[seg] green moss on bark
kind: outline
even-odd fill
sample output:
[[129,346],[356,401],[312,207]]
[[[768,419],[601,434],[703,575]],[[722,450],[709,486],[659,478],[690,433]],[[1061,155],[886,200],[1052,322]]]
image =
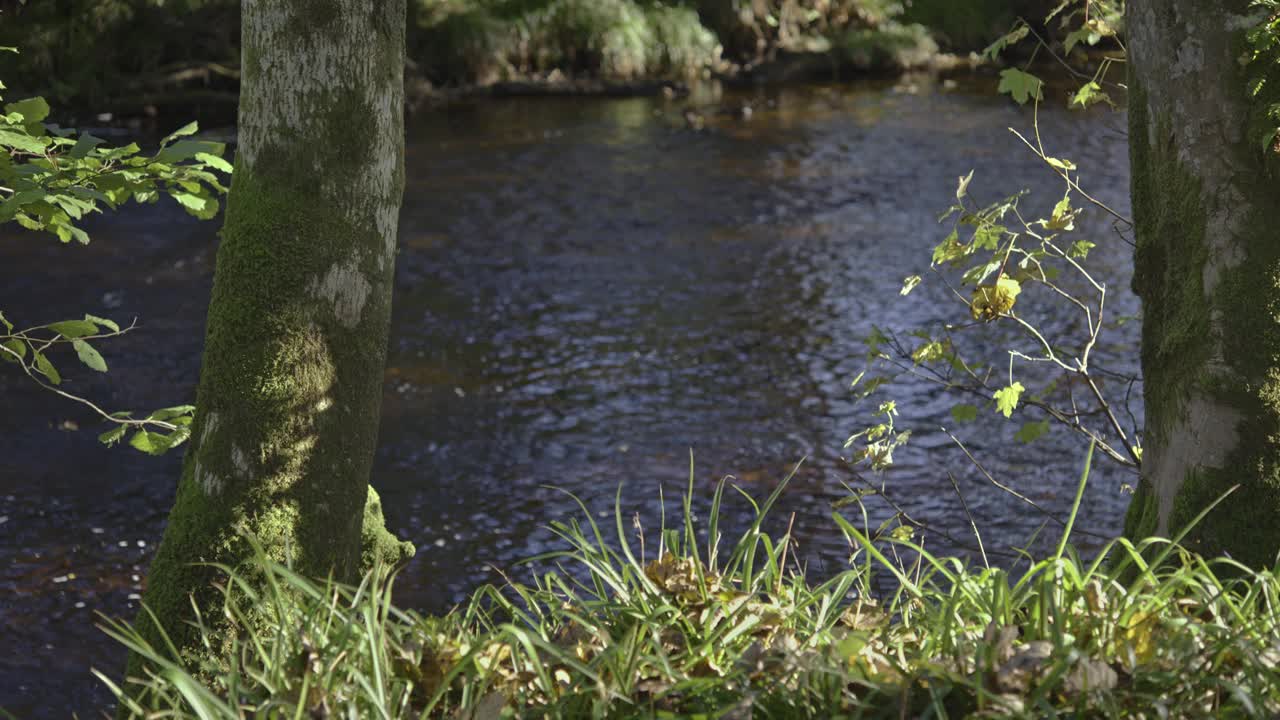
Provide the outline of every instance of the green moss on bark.
[[[1280,345],[1280,245],[1275,234],[1280,225],[1280,205],[1257,198],[1246,224],[1244,261],[1226,273],[1213,301],[1222,314],[1222,343],[1227,364],[1231,369],[1230,380],[1217,385],[1218,398],[1236,408],[1246,420],[1237,425],[1238,443],[1221,468],[1193,468],[1187,474],[1176,498],[1169,526],[1180,529],[1200,512],[1238,484],[1239,488],[1192,533],[1198,549],[1210,555],[1225,552],[1254,568],[1272,565],[1280,548]],[[1271,181],[1270,197],[1280,197],[1280,184]],[[1257,154],[1255,161],[1260,167],[1264,158]]]
[[[1144,306],[1143,355],[1148,442],[1163,442],[1171,428],[1183,423],[1190,393],[1198,392],[1243,418],[1233,429],[1236,442],[1212,468],[1201,463],[1184,467],[1167,526],[1175,534],[1237,484],[1240,488],[1206,517],[1187,538],[1190,545],[1208,555],[1226,553],[1249,566],[1271,566],[1280,547],[1280,331],[1280,242],[1275,241],[1280,222],[1280,186],[1259,147],[1243,138],[1226,145],[1227,186],[1203,187],[1196,173],[1186,166],[1170,118],[1153,113],[1141,83],[1130,77],[1130,139],[1137,242],[1134,287]],[[1145,477],[1126,519],[1126,533],[1135,538],[1149,531],[1156,494]],[[1244,96],[1244,77],[1233,69],[1221,80]],[[1216,284],[1207,292],[1204,273],[1215,262]]]
[[1142,362],[1148,435],[1161,435],[1182,412],[1212,353],[1209,306],[1206,299],[1202,270],[1209,257],[1205,237],[1206,219],[1199,180],[1179,165],[1176,146],[1167,120],[1158,120],[1151,138],[1146,96],[1139,84],[1130,80],[1130,120],[1131,192],[1134,216],[1137,221],[1133,289],[1143,302]]

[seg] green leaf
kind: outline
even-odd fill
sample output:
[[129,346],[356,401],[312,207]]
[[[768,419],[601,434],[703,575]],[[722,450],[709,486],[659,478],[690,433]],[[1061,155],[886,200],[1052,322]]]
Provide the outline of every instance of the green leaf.
[[900,295],[905,296],[909,294],[913,289],[919,285],[922,279],[919,275],[913,275],[904,279],[902,288],[900,291]]
[[198,131],[198,122],[192,121],[164,138],[161,142],[161,146],[165,147],[175,140],[182,137],[189,136]]
[[982,55],[991,60],[995,60],[1000,53],[1007,47],[1020,41],[1029,35],[1029,27],[1025,22],[1020,22],[1018,26],[992,43],[982,51]]
[[205,141],[182,140],[161,150],[155,157],[154,162],[166,164],[176,164],[189,160],[202,153],[216,155],[221,155],[225,150],[225,145],[221,143]]
[[157,410],[153,412],[148,416],[147,420],[166,421],[182,416],[190,416],[195,410],[195,406],[191,405],[182,405]]
[[1031,422],[1024,424],[1020,430],[1015,434],[1015,439],[1023,443],[1030,443],[1035,441],[1046,434],[1049,430],[1050,425],[1048,420],[1044,420],[1037,422]]
[[958,422],[963,423],[970,422],[976,419],[978,415],[978,407],[968,404],[960,404],[955,406],[951,410],[951,416]]
[[208,202],[208,198],[203,197],[189,193],[180,192],[176,192],[171,194],[177,202],[189,210],[197,213],[204,212]]
[[224,173],[233,173],[233,165],[221,157],[210,153],[200,152],[195,155],[195,159]]
[[1042,221],[1043,226],[1047,229],[1057,231],[1070,231],[1074,229],[1074,221],[1078,214],[1071,206],[1069,194],[1055,205],[1050,219],[1046,221]]
[[1086,258],[1090,250],[1097,246],[1096,244],[1087,240],[1078,240],[1070,246],[1068,253],[1069,257],[1076,259]]
[[112,446],[120,441],[128,430],[128,425],[119,425],[112,429],[99,435],[98,440],[102,443],[108,446]]
[[6,113],[17,113],[23,116],[23,124],[38,123],[48,117],[50,108],[47,102],[41,97],[34,97],[4,105]]
[[1043,83],[1038,77],[1014,68],[1007,68],[1000,73],[1001,78],[997,92],[1010,94],[1017,103],[1024,104],[1030,99],[1041,100]]
[[915,364],[920,364],[939,361],[947,356],[949,349],[949,342],[945,341],[931,341],[923,344],[912,353],[912,359]]
[[33,138],[28,135],[5,130],[0,130],[0,146],[6,146],[22,152],[37,155],[43,155],[46,148],[46,143],[40,140]]
[[68,154],[71,159],[82,159],[88,155],[91,151],[105,141],[88,133],[82,133],[77,139],[76,143]]
[[1001,225],[992,223],[982,223],[975,229],[971,242],[974,249],[995,250],[999,247],[1001,241],[1008,229]]
[[0,358],[10,362],[18,362],[25,358],[27,350],[27,344],[15,338],[11,338],[0,343],[4,347],[13,352],[13,355],[7,353],[0,353]]
[[86,320],[70,320],[52,323],[48,327],[66,338],[71,339],[97,334],[98,328],[94,322]]
[[119,332],[120,328],[118,324],[112,320],[88,314],[86,314],[84,320],[106,328],[113,332]]
[[36,369],[44,375],[52,384],[57,385],[61,383],[61,378],[56,369],[48,359],[41,353],[33,350],[33,355],[35,363]]
[[1084,42],[1090,45],[1095,45],[1101,39],[1101,35],[1088,26],[1083,26],[1068,34],[1064,40],[1064,48],[1065,52],[1070,53],[1077,44]]
[[971,247],[960,243],[958,239],[958,232],[954,229],[942,242],[935,247],[932,256],[932,266],[956,261],[968,255],[971,251]]
[[984,265],[976,266],[967,271],[961,278],[962,285],[975,284],[979,284],[984,283],[989,276],[1000,268],[1003,264],[1002,260],[994,260]]
[[1020,397],[1025,390],[1024,386],[1019,382],[1014,382],[1013,384],[994,393],[994,398],[996,402],[997,410],[1003,414],[1006,418],[1010,418],[1013,412],[1016,408],[1019,402]]
[[1096,82],[1091,81],[1080,87],[1074,95],[1070,104],[1084,108],[1100,102],[1104,102],[1108,104],[1113,104],[1109,95],[1103,91],[1101,86]]
[[967,189],[972,179],[974,172],[972,169],[968,174],[968,175],[959,177],[956,193],[956,199],[959,200],[963,199],[967,194]]
[[148,454],[155,455],[163,454],[169,447],[167,436],[157,433],[142,430],[135,433],[130,439],[129,444],[136,449]]
[[73,346],[76,351],[79,358],[89,368],[99,372],[107,372],[107,366],[105,361],[97,350],[88,343],[79,339],[74,339]]

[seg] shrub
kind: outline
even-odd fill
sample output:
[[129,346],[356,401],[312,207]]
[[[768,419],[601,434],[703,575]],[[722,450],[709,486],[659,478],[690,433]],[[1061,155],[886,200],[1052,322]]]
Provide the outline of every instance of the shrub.
[[657,76],[688,76],[719,61],[719,43],[691,9],[638,3],[633,0],[531,0],[517,3],[469,3],[452,10],[436,7],[432,13],[419,9],[420,40],[415,53],[429,75],[437,80],[459,79],[483,83],[516,77],[523,73],[559,70],[569,73],[588,73],[621,80]]

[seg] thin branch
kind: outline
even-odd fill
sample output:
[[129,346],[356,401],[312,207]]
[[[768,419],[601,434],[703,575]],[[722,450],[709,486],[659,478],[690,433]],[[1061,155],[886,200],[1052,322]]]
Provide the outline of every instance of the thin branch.
[[[985,477],[991,484],[1027,504],[1049,519],[1065,528],[1067,522],[1021,493],[995,479],[993,475],[975,458],[964,444],[952,433],[943,429],[946,433],[964,453],[970,461]],[[1110,536],[1085,530],[1075,530],[1075,532],[1110,541]]]

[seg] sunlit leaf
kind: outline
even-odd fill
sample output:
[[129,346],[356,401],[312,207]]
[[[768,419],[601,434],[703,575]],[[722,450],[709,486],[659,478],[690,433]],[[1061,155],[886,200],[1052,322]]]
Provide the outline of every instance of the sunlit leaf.
[[936,362],[946,357],[951,343],[944,341],[930,341],[917,348],[912,354],[912,360],[917,364]]
[[106,328],[113,332],[119,332],[120,328],[118,324],[112,320],[88,314],[86,314],[84,320]]
[[994,283],[979,285],[974,291],[970,305],[971,315],[975,320],[989,322],[1009,313],[1015,305],[1017,296],[1021,293],[1021,287],[1019,282],[1008,277],[1002,276]]
[[960,243],[958,239],[958,232],[953,230],[942,242],[935,247],[932,257],[932,265],[938,265],[953,262],[966,256],[971,252],[971,247]]
[[1021,383],[1016,381],[1009,386],[999,390],[994,393],[994,398],[998,411],[1003,414],[1006,418],[1010,418],[1017,406],[1025,388]]
[[128,430],[128,425],[119,425],[103,433],[98,436],[99,441],[105,445],[112,446],[121,440]]
[[1088,107],[1096,103],[1103,102],[1113,106],[1114,104],[1109,95],[1103,91],[1101,86],[1096,82],[1091,81],[1078,89],[1071,101],[1071,106]]
[[191,405],[182,405],[157,410],[153,412],[148,416],[147,420],[168,421],[178,417],[191,415],[195,410],[195,406]]
[[166,146],[178,138],[191,135],[198,131],[198,122],[192,121],[165,137],[161,142],[162,147]]
[[1096,244],[1087,240],[1077,240],[1072,244],[1068,250],[1068,256],[1074,259],[1086,258],[1090,250],[1097,246]]
[[922,279],[917,275],[913,275],[904,279],[902,287],[900,291],[900,295],[905,296],[909,294],[913,289],[919,285]]
[[169,449],[169,442],[167,437],[161,434],[140,430],[131,437],[129,442],[132,447],[145,453],[155,455],[159,455]]

